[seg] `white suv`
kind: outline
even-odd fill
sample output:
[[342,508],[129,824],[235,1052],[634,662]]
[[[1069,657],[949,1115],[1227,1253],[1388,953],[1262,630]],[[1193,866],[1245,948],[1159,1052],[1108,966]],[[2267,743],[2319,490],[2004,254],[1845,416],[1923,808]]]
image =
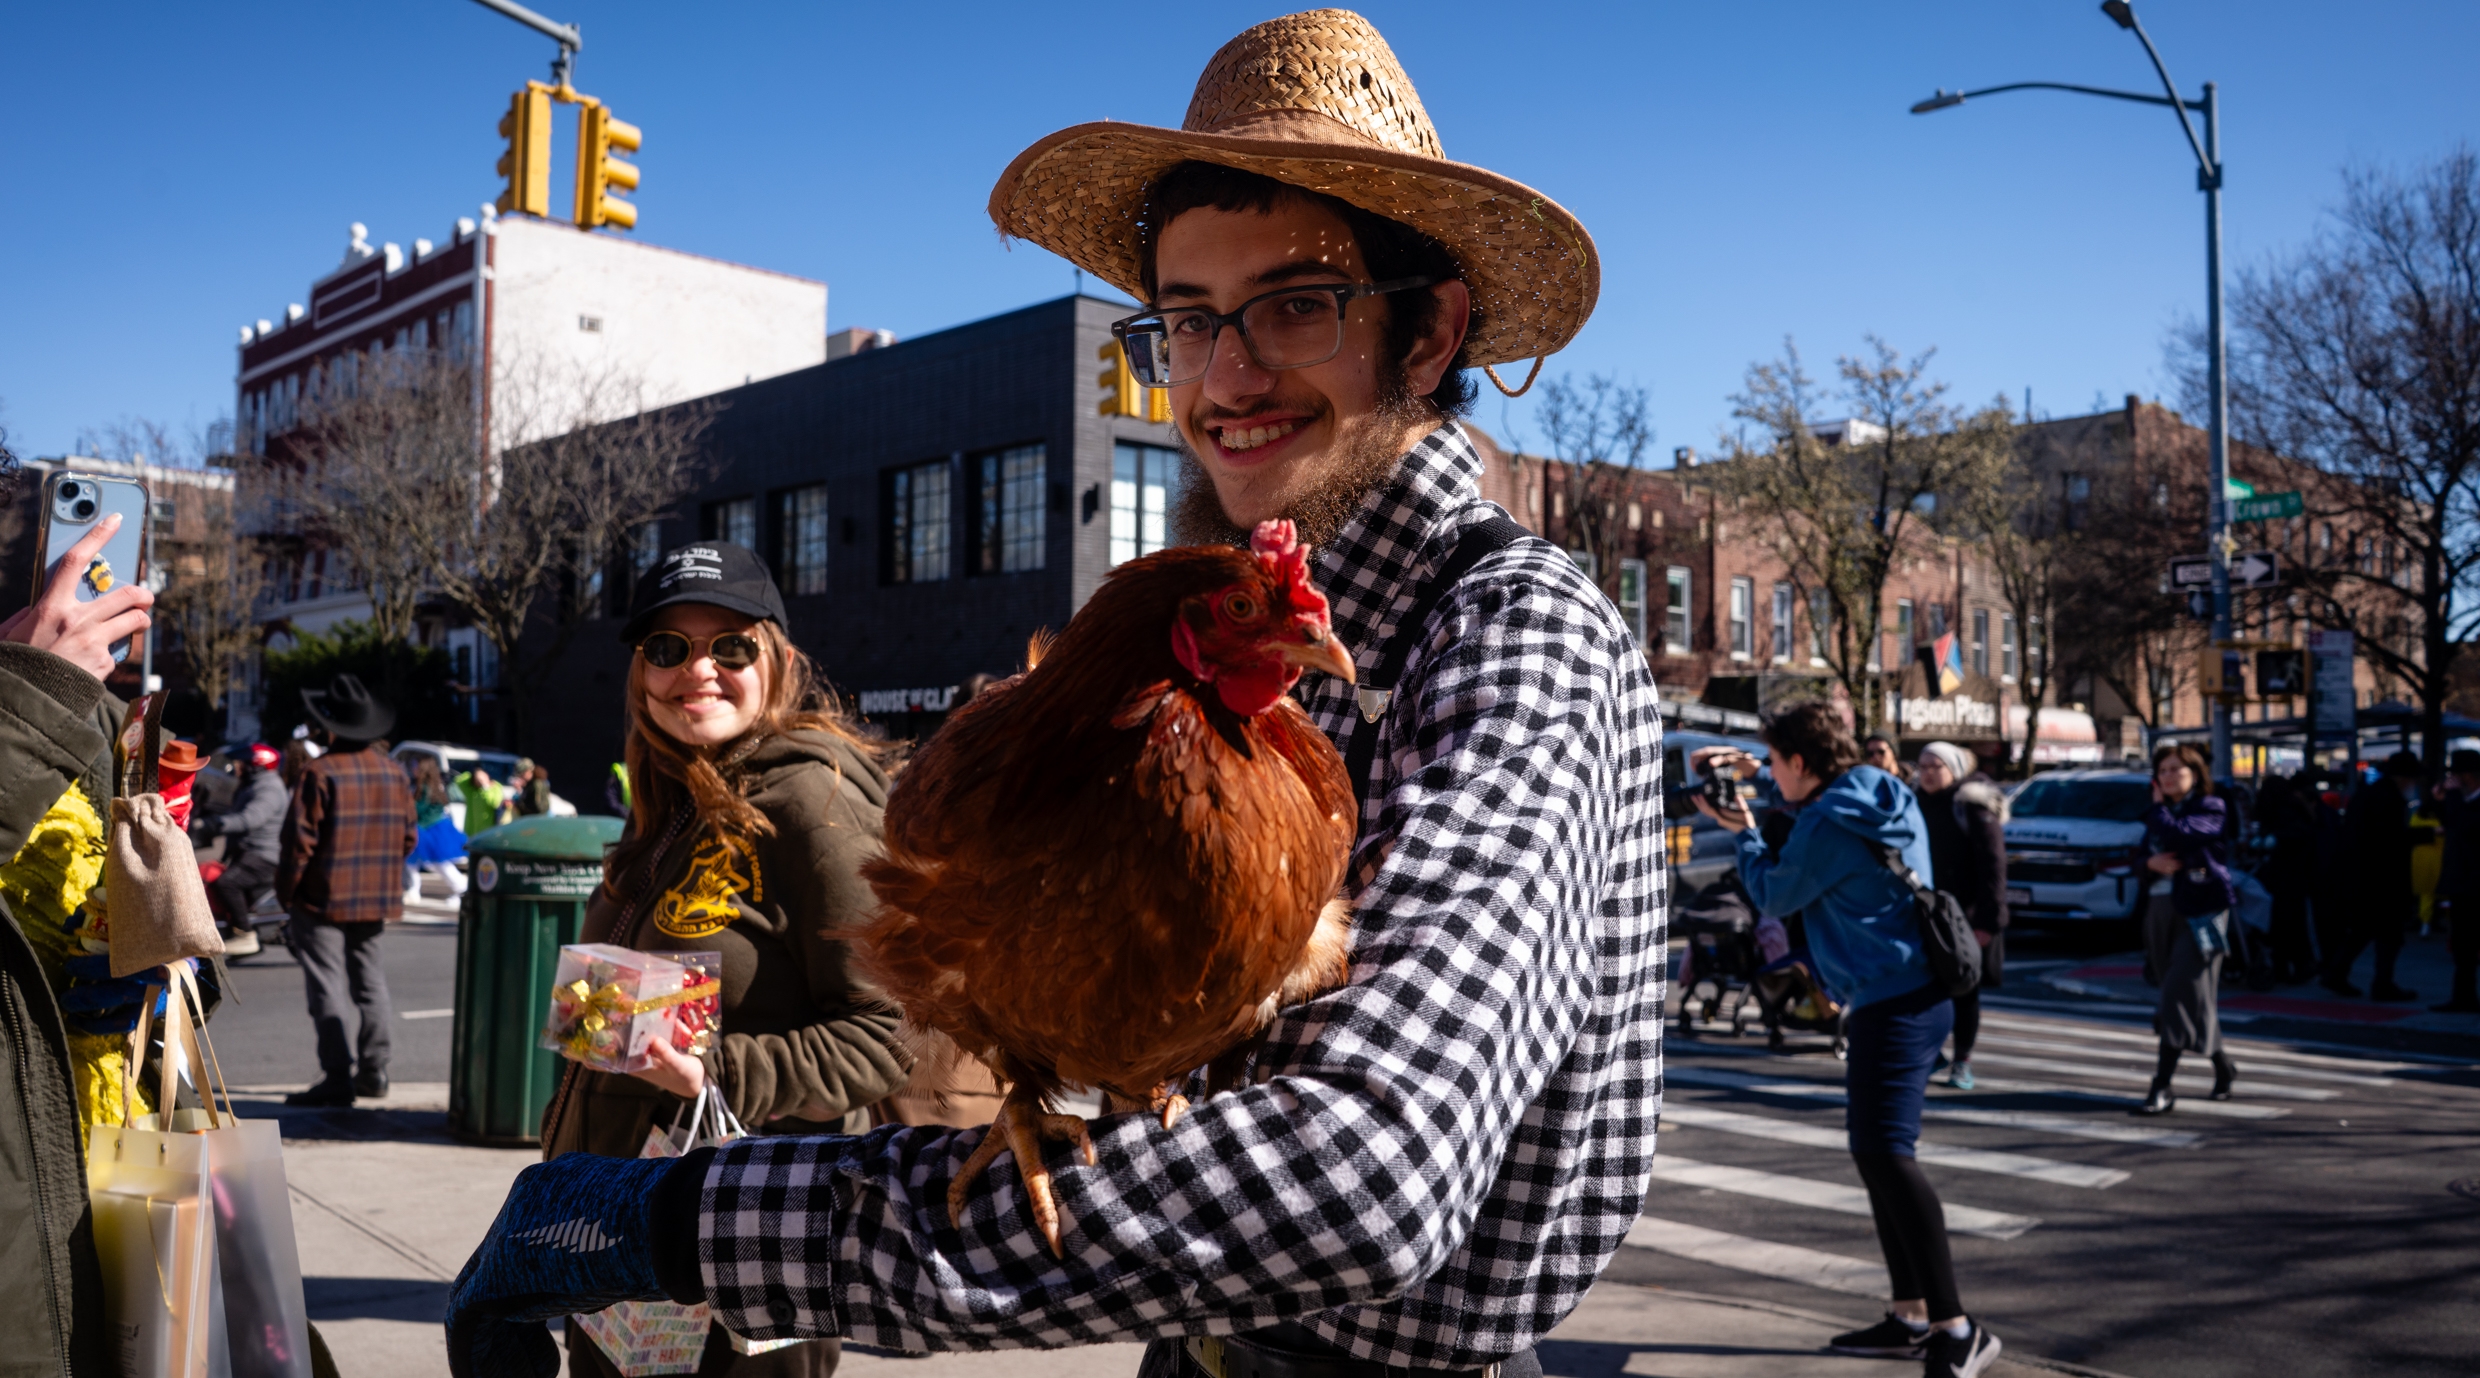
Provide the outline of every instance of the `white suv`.
[[2008,901],[2010,921],[2053,922],[2119,922],[2137,918],[2143,901],[2144,817],[2152,805],[2150,776],[2141,770],[2067,770],[2040,774],[2014,793],[2005,833],[2008,857]]

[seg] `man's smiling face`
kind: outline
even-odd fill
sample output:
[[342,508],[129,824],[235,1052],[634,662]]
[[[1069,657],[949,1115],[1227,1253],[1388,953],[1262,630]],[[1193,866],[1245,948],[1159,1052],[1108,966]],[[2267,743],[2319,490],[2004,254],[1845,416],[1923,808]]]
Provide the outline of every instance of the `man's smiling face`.
[[[1416,341],[1400,368],[1389,367],[1386,298],[1355,301],[1346,310],[1342,348],[1324,363],[1286,370],[1265,369],[1251,358],[1237,329],[1225,328],[1204,376],[1170,389],[1175,421],[1210,478],[1226,519],[1241,531],[1273,517],[1299,515],[1304,500],[1375,458],[1392,461],[1438,423],[1426,407],[1405,404],[1433,390],[1462,339],[1469,298],[1462,282],[1450,281],[1432,289],[1442,300],[1438,326]],[[1371,281],[1359,247],[1344,218],[1304,197],[1289,197],[1265,213],[1198,208],[1181,213],[1163,229],[1156,251],[1156,306],[1232,311],[1251,298],[1287,286]]]

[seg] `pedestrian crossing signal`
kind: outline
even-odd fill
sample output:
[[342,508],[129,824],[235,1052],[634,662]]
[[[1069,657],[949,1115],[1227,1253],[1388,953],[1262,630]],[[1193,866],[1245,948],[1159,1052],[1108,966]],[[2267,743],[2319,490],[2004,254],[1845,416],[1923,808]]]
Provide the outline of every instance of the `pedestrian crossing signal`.
[[508,145],[495,167],[507,184],[495,203],[498,212],[547,216],[549,209],[549,186],[553,90],[540,82],[530,82],[512,97],[508,113],[500,121],[497,129]]
[[1138,381],[1119,342],[1111,341],[1101,345],[1096,357],[1107,365],[1096,377],[1103,394],[1096,413],[1105,417],[1115,415],[1156,422],[1169,422],[1171,418],[1168,390],[1147,388]]
[[633,191],[640,185],[640,171],[635,165],[612,155],[614,149],[634,153],[643,143],[640,128],[614,117],[605,107],[589,99],[581,101],[574,219],[579,228],[592,229],[607,225],[633,230],[637,223],[637,208],[611,194],[615,189]]

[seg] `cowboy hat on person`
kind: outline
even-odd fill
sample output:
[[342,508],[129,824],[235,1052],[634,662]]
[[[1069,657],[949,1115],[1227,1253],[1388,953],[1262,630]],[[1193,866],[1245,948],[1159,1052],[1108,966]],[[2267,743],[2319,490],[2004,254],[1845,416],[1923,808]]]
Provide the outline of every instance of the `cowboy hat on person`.
[[[1351,11],[1327,9],[1285,16],[1250,28],[1226,44],[1207,64],[1179,130],[1107,121],[1076,125],[1038,141],[1015,158],[992,190],[988,210],[1001,233],[1030,240],[1144,301],[1141,238],[1148,188],[1183,161],[1218,163],[1331,197],[1427,234],[1451,252],[1473,297],[1468,357],[1511,397],[1528,389],[1544,358],[1572,341],[1598,297],[1599,267],[1593,240],[1574,216],[1539,192],[1499,174],[1447,159],[1414,88],[1385,41],[1368,21]],[[1490,365],[1533,359],[1524,385],[1510,390]]]
[[312,719],[338,739],[350,741],[372,741],[385,737],[395,724],[395,709],[374,698],[357,676],[345,672],[334,677],[327,691],[304,691],[301,696],[304,707]]

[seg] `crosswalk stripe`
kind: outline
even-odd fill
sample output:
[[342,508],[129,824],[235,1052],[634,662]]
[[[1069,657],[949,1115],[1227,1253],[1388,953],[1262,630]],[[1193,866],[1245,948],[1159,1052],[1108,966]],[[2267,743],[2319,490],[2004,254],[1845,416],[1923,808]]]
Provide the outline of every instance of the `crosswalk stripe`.
[[[2428,1073],[2440,1070],[2464,1070],[2474,1065],[2468,1059],[2390,1050],[2390,1059],[2350,1055],[2358,1050],[2345,1045],[2293,1039],[2279,1045],[2260,1038],[2230,1038],[2225,1041],[2237,1052],[2316,1065],[2370,1071]],[[2070,1032],[2077,1036],[2155,1046],[2157,1037],[2140,1027],[2111,1028],[2088,1019],[2039,1020],[1984,1013],[1984,1026],[2058,1035]],[[2300,1051],[2301,1047],[2333,1050],[2342,1056]]]
[[[2103,1189],[2129,1178],[2129,1172],[2001,1151],[1972,1149],[1924,1141],[1915,1146],[1918,1159],[1952,1168],[2019,1177],[2075,1187]],[[1666,1104],[1661,1117],[1667,1125],[1698,1128],[1848,1152],[1848,1138],[1840,1129],[1784,1121],[1697,1105]]]
[[1765,1241],[1650,1216],[1640,1216],[1631,1226],[1625,1242],[1630,1245],[1729,1268],[1857,1296],[1884,1297],[1891,1285],[1883,1262],[1865,1261],[1803,1247]]
[[[1976,1074],[1976,1086],[1979,1091],[2051,1096],[2095,1101],[2124,1108],[2142,1103],[2140,1097],[2094,1088],[2075,1087],[2045,1082]],[[2223,1118],[2262,1120],[2281,1118],[2291,1113],[2287,1108],[2236,1101],[2216,1102],[2204,1097],[2191,1096],[2178,1101],[2177,1114],[2193,1112]],[[1966,1093],[1950,1093],[1945,1099],[1957,1098]]]
[[[1656,1179],[1686,1186],[1717,1190],[1864,1217],[1873,1215],[1867,1192],[1860,1187],[1664,1155],[1657,1155],[1652,1174]],[[2039,1218],[1944,1202],[1946,1225],[1954,1231],[1995,1239],[2013,1239],[2040,1224]]]
[[[2143,1050],[2110,1046],[2098,1047],[1985,1032],[1979,1039],[1979,1046],[1990,1045],[2151,1064],[2156,1057],[2157,1047]],[[2258,1074],[2371,1087],[2389,1088],[2400,1084],[2393,1079],[2279,1064],[2268,1065],[2255,1054],[2249,1054],[2254,1065],[2245,1070]]]
[[[1934,1100],[1923,1107],[1923,1116],[2000,1127],[2033,1130],[2113,1142],[2135,1143],[2166,1147],[2190,1147],[2201,1141],[2195,1133],[2136,1123],[2114,1123],[2029,1112],[1956,1105]],[[1673,1064],[1665,1068],[1665,1080],[1687,1085],[1703,1085],[1761,1093],[1843,1101],[1848,1097],[1844,1088],[1820,1082],[1769,1079],[1725,1070]]]
[[[2012,1054],[1984,1053],[1976,1049],[1972,1060],[1975,1066],[1987,1063],[2103,1080],[2149,1084],[2152,1074],[2143,1070],[2110,1066],[2094,1066]],[[2240,1083],[2240,1094],[2292,1100],[2327,1101],[2338,1098],[2342,1093],[2332,1090],[2275,1084],[2247,1077],[2243,1067]],[[2212,1079],[2205,1073],[2189,1073],[2183,1070],[2174,1084],[2182,1088],[2209,1088]]]

